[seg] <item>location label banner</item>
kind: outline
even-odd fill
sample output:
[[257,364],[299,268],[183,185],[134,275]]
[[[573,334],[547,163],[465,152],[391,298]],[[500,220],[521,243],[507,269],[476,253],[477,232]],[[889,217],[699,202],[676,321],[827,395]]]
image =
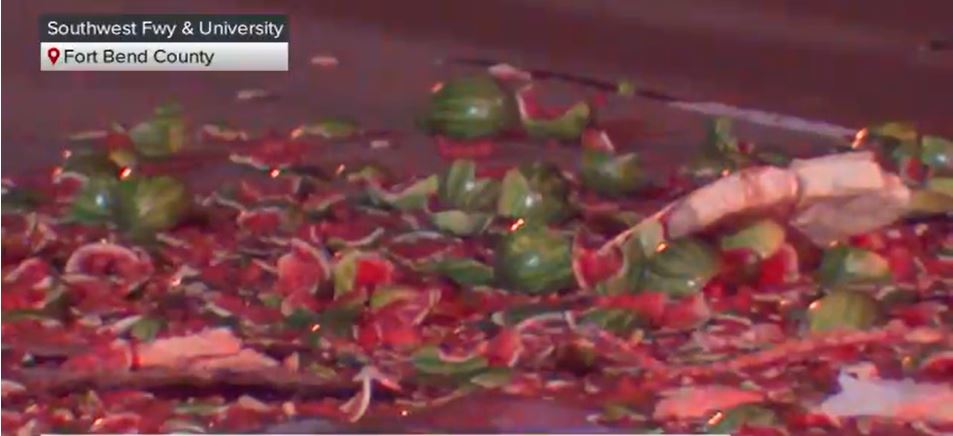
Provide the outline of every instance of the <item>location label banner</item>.
[[282,15],[42,15],[39,20],[40,46],[40,67],[42,71],[288,71],[289,28],[287,17]]

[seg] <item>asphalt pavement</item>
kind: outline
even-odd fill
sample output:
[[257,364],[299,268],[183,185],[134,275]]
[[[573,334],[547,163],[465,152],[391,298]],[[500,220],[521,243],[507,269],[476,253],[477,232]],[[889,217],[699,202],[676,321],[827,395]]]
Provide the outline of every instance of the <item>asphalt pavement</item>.
[[[168,100],[180,100],[196,123],[225,120],[255,131],[286,130],[306,121],[334,115],[352,116],[369,128],[412,131],[414,117],[432,84],[459,71],[433,66],[436,59],[451,56],[490,58],[525,66],[577,73],[608,80],[633,79],[638,85],[687,99],[710,101],[827,121],[852,128],[883,120],[909,119],[936,133],[953,134],[953,53],[922,48],[930,41],[952,38],[953,4],[946,0],[868,1],[861,7],[848,2],[806,1],[690,1],[643,2],[547,0],[482,0],[478,2],[434,0],[253,1],[241,0],[134,2],[115,0],[22,0],[3,3],[2,36],[2,119],[3,169],[5,176],[55,162],[68,134],[106,126],[113,121],[130,123],[147,116],[153,106]],[[290,71],[286,73],[210,72],[39,72],[37,17],[44,12],[121,13],[203,12],[208,13],[288,13],[291,21]],[[699,116],[681,113],[653,102],[636,100],[617,104],[608,113],[616,125],[636,135],[624,141],[675,152],[698,137]],[[441,163],[432,157],[434,145],[424,137],[412,136],[383,159],[400,163],[408,156],[420,156],[425,169]],[[263,87],[280,97],[269,103],[236,103],[237,90]],[[315,68],[308,61],[314,55],[331,55],[341,61],[338,68]],[[804,140],[771,129],[762,135],[775,143]],[[375,153],[366,147],[327,150],[329,156]],[[511,151],[512,156],[524,156],[519,147]]]

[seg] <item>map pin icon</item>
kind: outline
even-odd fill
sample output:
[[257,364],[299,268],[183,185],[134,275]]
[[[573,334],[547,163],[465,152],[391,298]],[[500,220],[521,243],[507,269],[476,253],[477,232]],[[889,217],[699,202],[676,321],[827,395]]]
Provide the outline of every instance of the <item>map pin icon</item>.
[[51,63],[55,65],[60,55],[60,51],[57,48],[53,47],[55,48],[50,48],[47,52],[48,58],[50,59]]

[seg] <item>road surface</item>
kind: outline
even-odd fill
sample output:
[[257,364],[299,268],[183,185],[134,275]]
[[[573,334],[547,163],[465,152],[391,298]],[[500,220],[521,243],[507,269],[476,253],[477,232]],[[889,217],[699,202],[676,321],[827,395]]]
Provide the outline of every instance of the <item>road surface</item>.
[[[289,129],[304,121],[330,115],[352,115],[367,127],[412,130],[413,117],[431,85],[454,72],[433,66],[433,60],[447,56],[489,57],[532,67],[581,73],[605,79],[630,78],[640,85],[692,100],[713,101],[826,121],[851,128],[882,120],[911,119],[933,132],[953,135],[953,52],[920,50],[929,39],[952,38],[953,6],[947,0],[872,1],[857,9],[846,3],[729,0],[713,3],[679,0],[648,2],[545,0],[487,0],[478,2],[430,0],[401,2],[354,0],[325,2],[226,0],[200,2],[173,0],[157,2],[34,0],[4,3],[3,21],[2,168],[6,175],[54,162],[67,134],[102,127],[115,120],[130,123],[146,116],[154,105],[172,99],[182,102],[197,123],[224,119],[254,130]],[[291,21],[291,70],[286,73],[198,72],[39,72],[36,17],[43,12],[122,13],[175,12],[288,13]],[[611,111],[620,123],[649,127],[656,135],[632,139],[646,146],[691,143],[698,118],[667,110],[651,102],[635,101]],[[278,93],[280,100],[266,104],[234,102],[236,90],[260,87]],[[433,155],[433,145],[420,137],[399,148],[404,154]],[[338,68],[318,69],[308,63],[317,54],[333,55],[341,61]]]

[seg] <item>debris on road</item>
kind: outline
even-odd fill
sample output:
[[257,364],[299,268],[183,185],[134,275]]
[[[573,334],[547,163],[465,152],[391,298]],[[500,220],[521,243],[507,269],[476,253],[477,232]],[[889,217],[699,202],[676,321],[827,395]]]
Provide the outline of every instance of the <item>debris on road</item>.
[[339,66],[340,63],[337,57],[330,55],[315,55],[310,58],[310,64],[314,66],[325,68],[331,68]]
[[[926,389],[949,372],[950,310],[953,232],[946,208],[911,211],[912,193],[926,190],[944,196],[952,145],[941,138],[888,129],[870,131],[890,152],[862,142],[854,151],[793,159],[735,137],[727,120],[714,120],[699,162],[667,172],[646,164],[646,153],[619,152],[587,100],[562,108],[539,107],[526,88],[514,96],[493,77],[484,76],[448,81],[432,95],[426,125],[438,151],[456,159],[440,172],[401,176],[378,162],[337,159],[312,143],[341,141],[333,147],[369,143],[375,157],[391,153],[390,140],[344,119],[326,118],[286,133],[244,138],[238,128],[191,128],[179,107],[166,105],[129,132],[69,152],[54,175],[4,184],[3,255],[4,426],[20,431],[154,432],[185,428],[204,431],[257,431],[289,419],[325,418],[345,426],[438,414],[457,400],[488,409],[490,394],[512,396],[496,406],[511,413],[519,400],[538,417],[568,407],[580,413],[561,413],[560,428],[621,428],[663,432],[733,432],[753,428],[776,434],[818,431],[859,432],[870,427],[892,434],[893,426],[947,426],[948,411],[921,407],[935,392]],[[197,135],[227,139],[220,162],[144,175],[145,164],[188,158],[197,151],[182,142]],[[572,168],[546,160],[544,143],[555,138],[580,155]],[[514,163],[503,154],[514,140],[538,145],[539,160]],[[204,191],[187,190],[187,175],[222,169],[229,174]],[[540,422],[500,412],[493,421],[494,429]],[[464,429],[476,415],[456,412],[447,430]],[[853,409],[856,396],[877,394],[886,402]],[[836,378],[843,371],[868,377],[861,381]]]
[[259,101],[276,99],[277,95],[270,91],[263,89],[252,88],[250,89],[244,89],[237,91],[235,99],[242,102]]

